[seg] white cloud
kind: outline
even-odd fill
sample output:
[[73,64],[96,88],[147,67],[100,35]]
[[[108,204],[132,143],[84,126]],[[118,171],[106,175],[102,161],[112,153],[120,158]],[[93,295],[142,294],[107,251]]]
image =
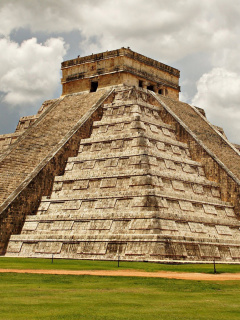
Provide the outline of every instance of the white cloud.
[[192,103],[197,106],[202,108],[206,111],[207,117],[212,123],[223,127],[230,141],[235,142],[239,142],[240,133],[240,129],[239,125],[240,121],[240,76],[235,72],[229,71],[223,68],[214,68],[208,73],[203,75],[199,80],[197,84],[197,93],[193,99]]
[[0,91],[5,93],[4,101],[12,105],[33,104],[44,97],[51,97],[52,94],[56,89],[59,83],[60,73],[60,64],[66,52],[66,47],[63,40],[60,38],[50,38],[43,44],[38,44],[36,38],[33,38],[25,41],[20,45],[6,38],[0,39],[0,59],[1,63],[0,74]]

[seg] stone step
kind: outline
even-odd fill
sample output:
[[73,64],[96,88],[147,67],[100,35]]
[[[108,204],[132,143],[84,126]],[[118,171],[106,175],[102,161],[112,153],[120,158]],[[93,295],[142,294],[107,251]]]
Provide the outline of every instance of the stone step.
[[175,131],[174,130],[171,125],[167,124],[160,120],[156,120],[155,118],[148,117],[145,115],[133,113],[127,116],[123,115],[121,118],[117,117],[116,119],[112,117],[109,119],[108,117],[104,117],[104,113],[102,120],[93,122],[93,129],[95,129],[101,127],[110,126],[114,126],[120,124],[130,124],[137,121],[143,124],[147,125],[151,125],[155,126],[159,128],[165,128],[171,131]]
[[171,242],[192,243],[196,243],[200,245],[206,244],[211,245],[224,245],[237,246],[240,248],[239,240],[230,238],[230,239],[215,238],[211,238],[202,236],[202,240],[199,244],[199,240],[198,237],[196,240],[192,237],[170,234],[172,235],[167,236],[163,234],[147,234],[143,233],[135,234],[109,234],[109,233],[94,235],[88,234],[76,235],[69,235],[67,232],[65,235],[59,234],[54,235],[49,233],[47,236],[48,238],[43,237],[34,235],[26,235],[22,234],[17,236],[12,235],[10,241],[23,242],[28,242],[32,243],[37,242],[56,242],[60,243],[63,242],[67,243],[82,242],[96,242],[98,243],[103,242],[108,243],[113,241],[116,242],[125,243],[129,242],[135,243],[142,242],[146,243],[151,242],[158,242],[162,241],[165,242],[171,239]]
[[196,109],[185,103],[178,101],[173,100],[166,97],[161,96],[153,94],[155,98],[161,103],[169,110],[175,114],[197,137],[219,160],[240,180],[240,161],[239,152],[234,148],[232,144],[227,141],[207,120],[207,119],[200,114]]
[[[56,176],[55,181],[72,181],[84,179],[95,179],[116,177],[123,177],[129,174],[129,177],[138,175],[141,176],[145,170],[145,174],[156,175],[162,178],[176,178],[176,180],[189,181],[200,181],[204,182],[205,181],[202,175],[204,172],[201,167],[197,164],[181,163],[183,162],[177,163],[167,159],[155,161],[155,162],[160,164],[153,169],[149,169],[151,168],[151,157],[148,163],[141,163],[141,161],[136,161],[135,165],[133,162],[126,159],[119,160],[118,166],[110,166],[112,162],[102,161],[87,161],[83,163],[75,164],[71,166],[68,165],[63,176],[57,177]],[[200,179],[198,180],[198,176]]]
[[[158,191],[154,189],[133,190],[121,191],[107,191],[104,195],[104,191],[96,193],[88,193],[82,194],[80,193],[74,197],[69,195],[68,193],[59,198],[53,199],[47,199],[43,198],[42,202],[52,203],[56,203],[73,202],[77,201],[80,209],[81,202],[86,200],[91,201],[99,201],[108,199],[114,201],[124,199],[128,199],[133,200],[132,207],[144,207],[148,205],[151,207],[169,207],[165,200],[181,202],[180,206],[182,210],[187,211],[194,211],[191,204],[199,204],[208,206],[234,208],[230,203],[215,199],[211,201],[206,200],[204,197],[200,198],[193,196],[188,196],[177,194],[173,192],[165,191]],[[147,200],[146,196],[150,198],[150,203],[144,204]],[[212,213],[206,211],[211,211],[206,209],[205,211],[206,213]],[[151,200],[153,202],[151,205]],[[211,214],[216,214],[214,212]],[[186,203],[186,206],[183,204]],[[108,208],[108,206],[105,207]]]
[[[55,181],[56,183],[72,181],[87,180],[99,179],[108,178],[129,178],[137,176],[151,176],[161,178],[165,180],[173,180],[205,186],[219,188],[218,184],[215,182],[207,180],[204,175],[200,175],[200,173],[196,174],[188,174],[188,172],[182,172],[171,170],[162,170],[150,168],[136,168],[129,170],[128,167],[123,170],[119,170],[119,167],[112,165],[111,167],[109,164],[108,171],[101,169],[101,172],[93,172],[89,170],[83,170],[81,175],[77,175],[77,172],[74,172],[75,175],[69,179],[67,178],[67,174],[72,174],[74,166],[71,170],[66,170],[64,175],[55,177]],[[108,160],[116,160],[111,158]],[[120,172],[116,172],[117,169]],[[204,172],[201,173],[204,174]]]
[[[2,194],[0,198],[0,204],[25,180],[27,175],[31,175],[32,171],[51,153],[53,147],[63,139],[65,135],[69,132],[84,114],[84,113],[92,102],[93,105],[103,94],[103,90],[99,93],[91,94],[84,93],[59,99],[50,106],[45,113],[43,113],[35,123],[25,131],[15,144],[11,147],[8,150],[4,155],[0,157],[0,186]],[[9,180],[9,176],[14,176],[14,179]],[[85,105],[88,100],[88,106]],[[70,104],[72,108],[68,108]],[[73,104],[73,100],[76,102]]]
[[181,147],[185,149],[187,149],[187,145],[185,143],[178,141],[172,137],[171,138],[168,134],[161,136],[162,135],[157,136],[151,133],[138,132],[134,132],[134,133],[129,130],[129,132],[125,131],[121,133],[109,135],[103,136],[105,135],[100,135],[96,137],[91,137],[86,139],[82,139],[81,141],[81,145],[97,143],[104,143],[119,140],[133,141],[132,140],[141,138],[143,144],[139,144],[143,146],[148,146],[150,147],[149,143],[154,142],[154,143],[161,142],[165,144],[170,145]]
[[[162,211],[158,213],[149,211],[128,211],[106,212],[103,209],[99,212],[90,211],[80,214],[75,212],[67,214],[68,213],[58,214],[56,221],[56,215],[52,214],[45,214],[31,215],[26,217],[27,229],[30,230],[35,230],[38,223],[52,223],[56,224],[61,223],[61,224],[73,222],[79,222],[88,223],[96,221],[104,223],[106,221],[139,221],[144,224],[153,219],[158,219],[170,221],[174,221],[177,223],[183,224],[193,223],[202,224],[215,227],[215,225],[232,227],[239,228],[240,224],[239,220],[234,216],[228,216],[228,212],[224,215],[217,215],[212,217],[206,214],[204,216],[203,214],[198,216],[194,215],[189,216],[189,215],[179,210],[178,211],[174,210]],[[26,226],[22,229],[25,230]]]

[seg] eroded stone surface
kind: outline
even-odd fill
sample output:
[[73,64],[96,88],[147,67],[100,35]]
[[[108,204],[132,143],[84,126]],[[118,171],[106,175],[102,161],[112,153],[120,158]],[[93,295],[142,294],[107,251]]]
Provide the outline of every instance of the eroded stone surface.
[[127,48],[116,50],[62,62],[63,97],[52,101],[45,101],[36,116],[22,117],[14,134],[0,136],[0,254],[7,252],[7,256],[34,257],[50,257],[82,259],[107,259],[165,261],[200,261],[213,260],[235,262],[240,260],[240,204],[239,199],[240,187],[239,172],[240,158],[239,151],[227,141],[222,130],[209,124],[202,109],[197,109],[178,101],[179,87],[179,74],[178,70],[136,53]]
[[81,140],[78,155],[68,158],[64,174],[55,178],[51,198],[43,197],[36,215],[28,215],[20,235],[13,235],[10,240],[7,252],[8,256],[50,257],[53,253],[58,258],[92,259],[117,259],[119,255],[122,260],[147,260],[151,261],[170,260],[188,260],[201,261],[208,260],[235,261],[239,260],[240,244],[240,222],[234,211],[233,203],[221,200],[220,184],[206,178],[202,164],[191,158],[188,144],[178,140],[174,126],[163,121],[161,104],[152,104],[150,95],[147,91],[121,87],[115,89],[115,99],[110,103],[104,104],[102,120],[94,122],[90,137]]

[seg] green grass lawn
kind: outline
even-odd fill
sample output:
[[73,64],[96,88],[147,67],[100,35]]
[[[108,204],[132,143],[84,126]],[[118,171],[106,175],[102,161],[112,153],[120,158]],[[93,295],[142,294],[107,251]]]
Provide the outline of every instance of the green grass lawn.
[[170,279],[148,278],[119,277],[80,276],[58,275],[14,274],[0,274],[0,320],[7,320],[17,319],[22,320],[36,319],[47,320],[69,320],[73,319],[96,320],[159,320],[163,319],[170,320],[202,320],[230,320],[240,319],[240,282],[234,281],[215,282],[174,280]]
[[[70,270],[107,270],[128,269],[132,269],[146,271],[148,272],[161,271],[196,272],[207,273],[213,273],[213,264],[186,264],[176,265],[141,262],[120,262],[120,266],[118,269],[117,261],[102,261],[80,260],[54,259],[53,263],[48,259],[17,258],[8,258],[2,257],[0,260],[0,268],[21,269],[47,269]],[[217,264],[216,267],[218,273],[223,273],[227,272],[232,273],[240,272],[240,265]]]

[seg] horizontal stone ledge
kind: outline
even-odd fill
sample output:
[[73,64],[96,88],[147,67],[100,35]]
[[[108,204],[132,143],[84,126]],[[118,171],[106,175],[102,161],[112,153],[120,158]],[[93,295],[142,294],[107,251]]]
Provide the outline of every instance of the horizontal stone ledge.
[[42,237],[34,238],[36,237],[29,238],[23,235],[11,235],[10,241],[26,243],[33,244],[40,242],[50,243],[56,243],[71,244],[75,243],[76,244],[84,242],[86,243],[90,242],[97,243],[116,243],[120,244],[133,243],[143,244],[150,243],[155,243],[162,244],[160,243],[179,244],[209,245],[233,247],[238,247],[240,250],[240,244],[238,240],[230,239],[203,238],[198,238],[178,236],[172,235],[168,237],[164,235],[146,234],[131,234],[127,235],[123,234],[117,237],[113,235],[103,235],[95,236],[97,235],[90,236],[86,235],[81,237],[74,237],[70,239],[65,238],[60,236],[46,238],[40,238]]
[[42,199],[42,202],[59,203],[67,201],[75,201],[80,200],[96,201],[106,199],[116,198],[116,200],[125,199],[129,199],[139,197],[143,197],[150,196],[163,199],[170,200],[188,202],[202,204],[211,205],[217,207],[222,207],[233,208],[233,205],[227,202],[220,201],[214,200],[216,201],[208,201],[197,199],[190,197],[184,197],[169,195],[169,192],[165,193],[156,192],[156,189],[148,189],[146,190],[137,191],[109,192],[103,196],[102,193],[95,197],[91,194],[80,195],[77,197],[67,198],[65,197],[53,199],[45,199],[47,198]]

